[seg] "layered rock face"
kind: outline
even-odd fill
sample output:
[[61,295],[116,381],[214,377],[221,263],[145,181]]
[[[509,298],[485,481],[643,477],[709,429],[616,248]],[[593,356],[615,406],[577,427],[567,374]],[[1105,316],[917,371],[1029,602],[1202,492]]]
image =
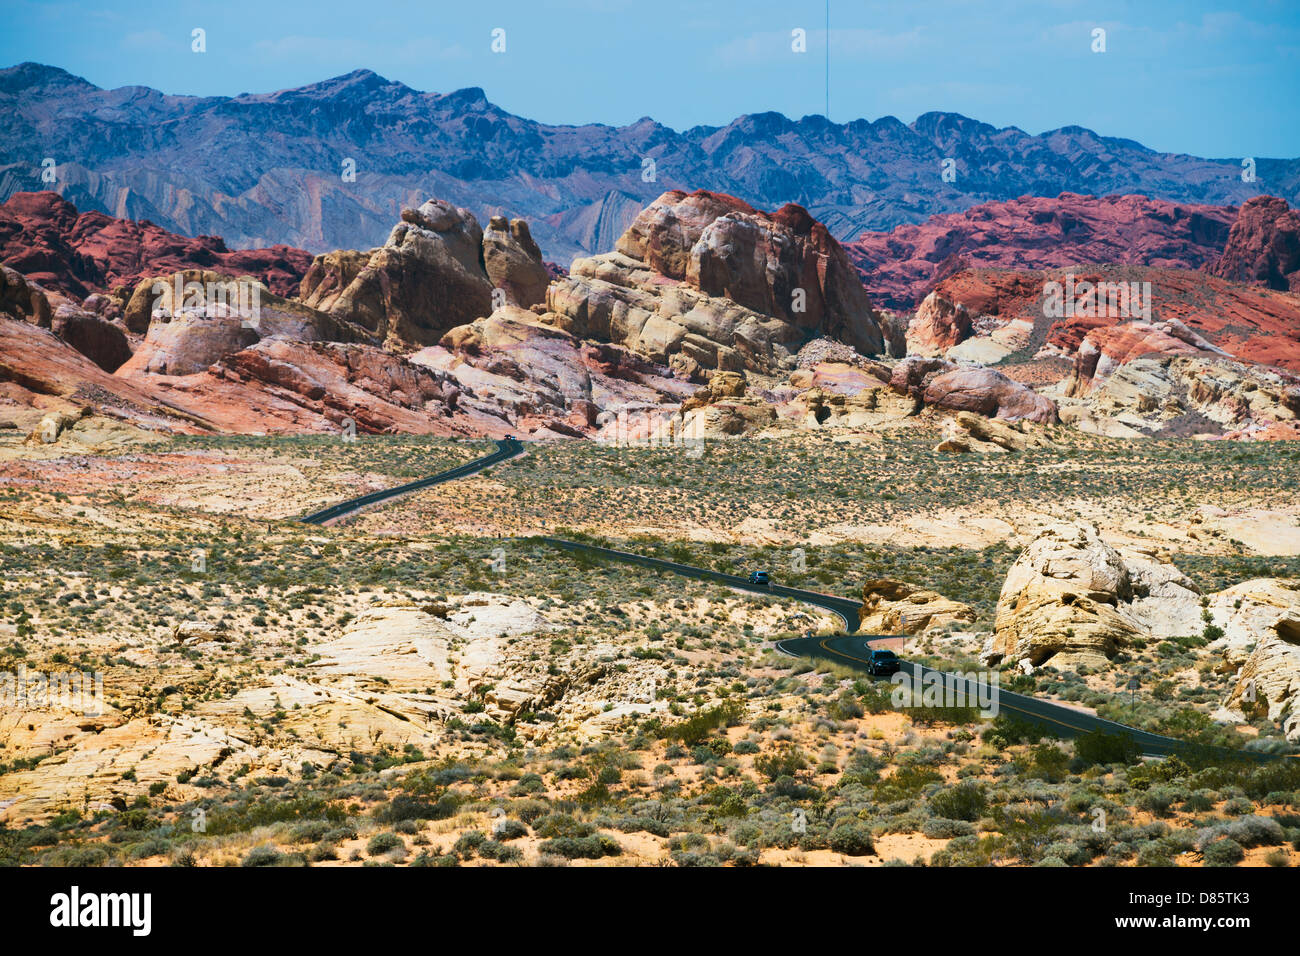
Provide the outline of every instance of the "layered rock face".
[[887,343],[884,329],[836,241],[800,207],[789,205],[769,216],[732,197],[703,191],[690,194],[671,190],[642,212],[620,239],[615,253],[574,261],[569,277],[551,285],[546,308],[561,317],[559,324],[581,337],[608,339],[700,379],[702,370],[767,371],[792,367],[798,347],[818,334],[840,339],[861,352],[873,354],[904,347],[898,340]]
[[1253,719],[1266,716],[1271,721],[1280,722],[1288,739],[1294,741],[1300,740],[1300,602],[1277,615],[1236,676],[1234,684],[1223,706],[1227,716]]
[[1190,634],[1198,632],[1199,593],[1189,578],[1151,552],[1120,552],[1101,539],[1095,525],[1075,524],[1048,528],[1023,551],[1009,571],[998,601],[994,636],[983,654],[985,661],[994,665],[1007,660],[1036,667],[1050,662],[1053,667],[1104,666],[1122,646],[1138,637]]
[[1300,376],[1278,369],[1248,364],[1194,352],[1190,355],[1170,357],[1144,356],[1109,370],[1109,375],[1100,383],[1073,377],[1067,382],[1067,392],[1086,392],[1085,397],[1062,397],[1058,408],[1062,421],[1087,432],[1122,437],[1181,437],[1193,435],[1239,439],[1283,439],[1300,437]]
[[672,377],[670,370],[620,346],[582,341],[529,310],[509,305],[471,324],[450,330],[438,345],[412,354],[411,361],[441,371],[464,389],[463,406],[515,422],[521,432],[572,437],[592,433],[605,410],[627,407],[651,407],[679,403],[695,388],[683,380]]
[[867,232],[844,246],[874,300],[892,309],[907,309],[920,302],[936,283],[961,270],[983,268],[1042,269],[1078,263],[1107,263],[1197,269],[1215,260],[1223,249],[1238,210],[1232,207],[1174,203],[1139,195],[1097,197],[1064,192],[1056,197],[1023,197],[1009,201],[984,203],[962,212],[933,215],[924,223],[900,225],[887,232]]
[[1300,213],[1290,208],[1284,199],[1270,196],[1259,196],[1246,201],[1241,207],[1237,218],[1233,225],[1221,257],[1207,267],[1212,275],[1239,282],[1258,283],[1273,289],[1300,293]]
[[0,208],[0,260],[47,288],[83,299],[94,291],[134,285],[143,277],[166,272],[193,269],[213,270],[228,275],[251,275],[281,296],[295,291],[312,258],[306,251],[283,245],[260,249],[229,250],[221,238],[214,236],[179,236],[145,220],[118,219],[97,211],[82,213],[56,193],[15,193]]
[[860,629],[870,633],[917,635],[934,630],[940,630],[949,625],[974,623],[976,616],[971,606],[947,598],[936,592],[903,582],[886,579],[877,579],[866,582],[863,587],[863,605],[859,612]]
[[[1205,273],[1159,268],[1080,266],[1034,272],[999,270],[966,270],[953,275],[936,285],[933,293],[954,308],[963,305],[971,316],[971,330],[945,357],[992,362],[1018,351],[1039,360],[1056,356],[1072,360],[1086,336],[1099,329],[1133,322],[1160,323],[1175,322],[1238,360],[1300,371],[1300,295],[1228,281]],[[1065,283],[1072,278],[1080,288],[1138,283],[1139,290],[1149,289],[1150,316],[1110,308],[1109,297],[1102,309],[1079,309],[1072,315],[1045,315],[1045,288],[1048,283]],[[923,329],[915,319],[909,333],[920,341]],[[1080,301],[1078,305],[1096,304],[1095,295]]]
[[325,261],[315,261],[301,290],[303,301],[317,306],[343,322],[368,331],[379,341],[396,348],[434,344],[447,330],[492,312],[492,286],[482,267],[483,233],[476,219],[466,210],[435,198],[414,209],[406,209],[384,245],[371,252],[364,267],[353,273],[359,254],[332,253]]
[[1088,331],[1076,350],[1074,371],[1065,391],[1068,396],[1084,396],[1095,386],[1104,383],[1116,369],[1145,355],[1164,356],[1184,355],[1227,356],[1225,352],[1177,320],[1163,322],[1128,322],[1117,325],[1103,325]]

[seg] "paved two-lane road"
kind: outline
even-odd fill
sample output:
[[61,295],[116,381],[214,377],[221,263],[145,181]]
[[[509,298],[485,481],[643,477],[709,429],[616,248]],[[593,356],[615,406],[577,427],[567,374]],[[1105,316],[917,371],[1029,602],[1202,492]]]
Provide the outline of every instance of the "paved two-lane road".
[[[829,611],[844,621],[846,634],[778,641],[777,648],[788,655],[831,660],[864,672],[871,640],[879,636],[855,635],[859,625],[860,602],[843,597],[773,584],[768,586],[752,585],[747,578],[622,550],[612,549],[570,540],[544,536],[531,539],[554,549],[719,584],[759,595],[787,598]],[[1073,736],[1095,730],[1132,737],[1144,755],[1161,757],[1197,749],[1183,741],[1154,734],[1108,720],[1063,705],[998,688],[998,712],[1044,724],[1060,736]],[[362,509],[431,486],[475,474],[523,453],[523,445],[513,437],[498,441],[496,452],[430,477],[344,501],[302,518],[304,522],[322,525]],[[961,686],[970,702],[978,700],[975,685],[966,677],[907,663],[903,666],[923,678],[928,674],[941,674],[949,686]],[[1223,758],[1264,758],[1268,755],[1223,750],[1218,752]]]

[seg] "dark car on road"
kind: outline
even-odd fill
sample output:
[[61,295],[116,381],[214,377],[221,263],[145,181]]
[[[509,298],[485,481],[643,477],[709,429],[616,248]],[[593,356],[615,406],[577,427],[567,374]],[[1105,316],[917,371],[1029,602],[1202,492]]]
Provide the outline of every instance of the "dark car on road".
[[771,582],[769,573],[765,571],[755,571],[750,573],[748,580],[749,584],[761,586],[770,586]]
[[878,677],[891,675],[900,670],[901,662],[892,650],[878,649],[880,650],[871,650],[867,664],[868,673]]

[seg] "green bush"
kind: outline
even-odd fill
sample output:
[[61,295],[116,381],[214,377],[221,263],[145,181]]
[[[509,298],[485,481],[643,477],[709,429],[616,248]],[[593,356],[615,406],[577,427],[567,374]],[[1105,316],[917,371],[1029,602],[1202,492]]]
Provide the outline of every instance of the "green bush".
[[393,833],[380,833],[371,838],[366,847],[367,854],[373,856],[380,855],[397,848],[406,846],[401,838]]
[[983,787],[972,781],[967,781],[940,791],[929,798],[928,803],[929,809],[934,815],[952,820],[974,822],[982,816],[987,806],[987,800]]
[[621,854],[621,846],[612,838],[599,834],[594,834],[589,836],[575,837],[558,837],[544,841],[539,847],[539,852],[568,859],[597,859],[607,856],[616,856]]
[[831,850],[849,856],[860,856],[871,855],[874,851],[874,844],[870,828],[863,822],[856,820],[842,820],[831,829],[827,839]]
[[1229,867],[1234,866],[1244,858],[1244,850],[1235,840],[1225,837],[1214,842],[1205,847],[1203,854],[1204,861],[1207,866],[1222,867]]

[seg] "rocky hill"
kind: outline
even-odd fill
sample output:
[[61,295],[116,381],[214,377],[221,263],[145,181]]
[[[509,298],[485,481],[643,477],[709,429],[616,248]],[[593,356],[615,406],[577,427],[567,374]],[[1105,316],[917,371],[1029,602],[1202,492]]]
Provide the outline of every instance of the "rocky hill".
[[185,269],[213,269],[233,275],[248,274],[263,281],[274,293],[293,294],[311,262],[311,254],[282,244],[266,249],[229,250],[220,236],[187,237],[170,232],[147,220],[136,221],[111,217],[97,211],[81,212],[55,192],[15,193],[0,208],[0,261],[47,288],[80,298],[123,285],[133,285],[144,276]]
[[[792,120],[775,112],[741,116],[724,126],[674,131],[647,117],[623,128],[599,125],[549,126],[506,113],[475,88],[442,94],[421,92],[364,70],[295,89],[230,97],[179,97],[137,86],[106,91],[56,67],[25,63],[0,71],[0,197],[41,188],[42,159],[54,159],[58,192],[81,209],[152,221],[176,233],[221,235],[235,249],[285,242],[316,252],[378,246],[401,211],[434,194],[471,210],[481,222],[499,213],[528,220],[545,255],[565,264],[575,256],[606,252],[639,211],[667,188],[706,189],[734,195],[758,208],[777,209],[789,201],[802,205],[840,240],[988,202],[1030,195],[1139,193],[1178,203],[1236,205],[1264,191],[1294,199],[1300,186],[1300,160],[1258,158],[1258,182],[1242,183],[1240,158],[1208,159],[1164,153],[1072,125],[1034,136],[1013,127],[1000,129],[954,113],[926,113],[909,125],[891,117],[837,124],[815,115]],[[954,160],[955,182],[941,178],[943,160]]]
[[[938,282],[966,268],[1042,269],[1081,263],[1103,263],[1197,270],[1219,259],[1239,211],[1233,207],[1174,203],[1139,195],[1097,196],[1063,193],[1055,198],[1027,196],[1009,201],[985,203],[958,213],[936,215],[922,223],[900,225],[888,231],[867,233],[844,245],[875,302],[892,309],[909,309],[918,304]],[[1224,276],[1244,281],[1244,276]]]

